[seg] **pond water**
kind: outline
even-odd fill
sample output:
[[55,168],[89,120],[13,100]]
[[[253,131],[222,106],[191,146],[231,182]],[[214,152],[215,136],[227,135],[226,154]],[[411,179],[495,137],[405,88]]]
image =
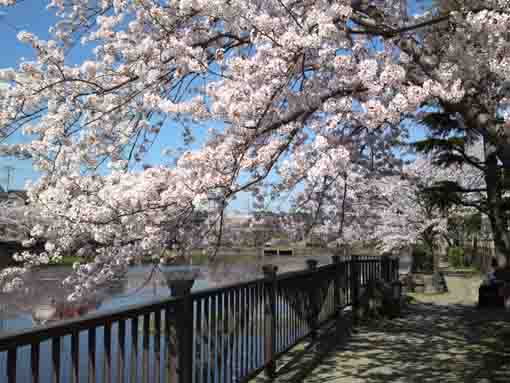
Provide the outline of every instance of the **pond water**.
[[[29,328],[48,322],[44,318],[50,316],[53,322],[63,319],[69,319],[99,311],[108,310],[171,296],[171,292],[166,279],[181,279],[191,271],[196,275],[193,290],[197,290],[231,284],[254,279],[262,276],[262,265],[271,263],[278,266],[279,272],[305,269],[307,259],[317,259],[320,265],[330,263],[331,257],[327,254],[318,254],[311,257],[262,257],[245,255],[234,257],[225,257],[213,263],[195,266],[160,266],[148,265],[132,266],[123,281],[99,292],[93,299],[78,306],[66,302],[67,291],[63,288],[61,282],[72,271],[69,266],[57,266],[39,270],[31,274],[23,294],[0,294],[0,334],[10,330]],[[401,272],[407,272],[410,267],[410,259],[403,257],[400,261]]]
[[65,298],[69,292],[64,289],[61,282],[72,271],[70,266],[56,266],[35,271],[30,275],[23,294],[0,294],[0,333],[11,330],[28,328],[47,323],[47,316],[54,322],[63,319],[69,319],[94,312],[113,309],[166,297],[172,296],[166,279],[176,280],[181,279],[191,271],[196,275],[192,290],[197,290],[231,284],[262,277],[262,266],[269,263],[277,265],[280,272],[304,269],[308,258],[317,259],[320,264],[330,263],[330,257],[326,255],[311,257],[274,257],[240,256],[234,259],[230,258],[199,266],[183,266],[141,265],[131,266],[124,280],[98,292],[93,299],[79,305],[67,303]]

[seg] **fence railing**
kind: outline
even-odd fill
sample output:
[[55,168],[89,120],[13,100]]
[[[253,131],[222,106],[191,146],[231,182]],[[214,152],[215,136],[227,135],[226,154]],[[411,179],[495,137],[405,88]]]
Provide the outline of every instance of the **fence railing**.
[[357,257],[341,258],[334,255],[332,264],[320,267],[312,260],[307,261],[307,270],[278,274],[275,266],[265,266],[263,278],[229,286],[190,293],[193,280],[172,282],[173,297],[119,310],[98,313],[77,319],[37,328],[0,335],[0,382],[64,382],[132,382],[215,383],[243,382],[265,369],[268,375],[275,375],[276,359],[306,337],[315,337],[320,326],[333,319],[340,319],[342,309],[350,305],[356,306],[363,288],[370,279],[398,280],[398,260],[381,257]]

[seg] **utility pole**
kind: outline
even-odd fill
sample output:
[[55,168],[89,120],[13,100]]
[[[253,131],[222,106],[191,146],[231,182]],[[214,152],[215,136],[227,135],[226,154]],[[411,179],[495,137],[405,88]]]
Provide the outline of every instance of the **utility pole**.
[[7,196],[10,188],[11,177],[11,174],[14,174],[14,172],[16,169],[15,167],[8,165],[6,166],[3,167],[3,168],[7,173],[7,184],[6,188]]

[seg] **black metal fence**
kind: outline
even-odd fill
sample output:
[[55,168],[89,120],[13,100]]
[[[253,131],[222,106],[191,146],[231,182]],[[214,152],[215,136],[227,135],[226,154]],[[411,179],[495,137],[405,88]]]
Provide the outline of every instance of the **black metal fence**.
[[467,265],[474,267],[483,273],[488,273],[491,269],[491,263],[494,256],[494,250],[489,247],[480,247],[474,248],[466,248],[465,251],[464,257],[466,261]]
[[105,382],[134,382],[217,383],[243,382],[265,369],[268,375],[274,375],[277,358],[308,336],[315,337],[320,326],[333,319],[340,319],[341,311],[349,305],[355,306],[363,288],[370,279],[398,280],[398,260],[381,257],[356,257],[342,258],[335,256],[332,264],[320,267],[312,259],[307,262],[308,270],[279,274],[274,266],[265,266],[263,278],[229,286],[190,293],[193,281],[181,281],[175,285],[172,298],[114,311],[98,313],[74,320],[29,330],[0,335],[0,382]]

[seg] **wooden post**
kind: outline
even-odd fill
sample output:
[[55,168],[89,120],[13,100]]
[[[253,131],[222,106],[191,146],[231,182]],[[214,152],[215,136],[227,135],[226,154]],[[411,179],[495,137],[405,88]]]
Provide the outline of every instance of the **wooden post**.
[[265,372],[266,376],[271,379],[275,378],[276,364],[275,356],[276,352],[275,348],[276,342],[276,311],[277,273],[277,266],[271,265],[264,265],[263,268],[264,275],[267,280],[265,284],[265,290],[266,294],[264,314],[264,334],[266,363]]
[[175,347],[169,352],[170,364],[170,381],[178,383],[192,383],[193,355],[193,322],[194,324],[192,298],[190,293],[194,280],[173,281],[171,285],[173,296],[183,298],[176,309],[174,322],[175,330],[175,336],[173,342]]
[[351,290],[351,299],[353,314],[353,318],[356,322],[358,313],[359,305],[360,283],[360,275],[359,271],[360,267],[358,256],[352,253],[351,260],[351,272],[350,276]]
[[[316,287],[315,289],[312,282],[309,287],[311,289],[310,294],[310,315],[311,337],[314,341],[317,337],[319,308],[318,296],[319,290],[318,292]],[[309,271],[313,272],[317,270],[318,261],[313,259],[306,260],[307,268]]]

